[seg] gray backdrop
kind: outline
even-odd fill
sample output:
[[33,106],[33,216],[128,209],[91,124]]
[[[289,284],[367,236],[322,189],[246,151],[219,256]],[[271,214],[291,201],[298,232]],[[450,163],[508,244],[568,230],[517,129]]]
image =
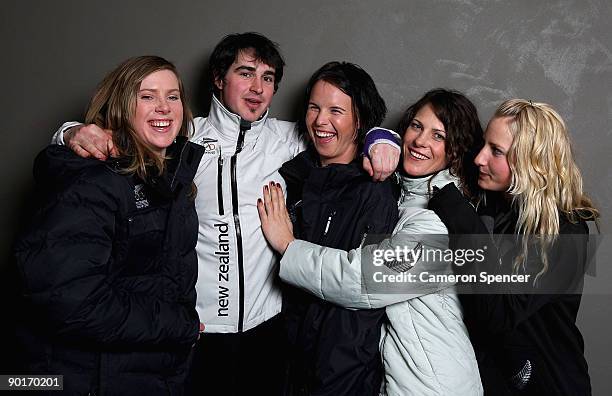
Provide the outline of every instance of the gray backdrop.
[[[49,142],[51,134],[65,120],[80,120],[90,94],[105,73],[129,56],[155,53],[175,62],[184,77],[196,115],[204,115],[207,94],[202,85],[202,73],[214,44],[228,32],[258,31],[279,42],[287,63],[286,74],[272,105],[273,116],[294,121],[296,105],[308,76],[327,60],[347,60],[361,65],[373,76],[390,110],[384,126],[394,127],[402,110],[425,91],[438,86],[457,89],[467,94],[477,105],[484,126],[497,105],[505,98],[518,97],[551,103],[564,117],[574,138],[576,155],[585,177],[585,187],[603,213],[603,232],[609,232],[612,175],[610,167],[612,108],[612,3],[608,0],[509,1],[461,0],[297,1],[279,0],[240,2],[211,0],[149,1],[130,2],[109,0],[103,2],[6,0],[1,3],[0,28],[4,41],[0,103],[4,120],[1,128],[3,169],[0,252],[6,259],[15,232],[22,219],[21,207],[31,193],[31,165],[35,154]],[[588,281],[579,320],[584,335],[594,394],[609,394],[612,390],[610,347],[612,296],[606,285],[590,293]]]

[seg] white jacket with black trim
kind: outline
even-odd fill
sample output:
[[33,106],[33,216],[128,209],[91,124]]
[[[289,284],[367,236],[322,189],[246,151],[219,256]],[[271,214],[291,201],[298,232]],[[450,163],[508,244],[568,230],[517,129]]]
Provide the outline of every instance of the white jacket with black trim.
[[[481,395],[483,392],[476,360],[462,317],[462,310],[453,284],[426,282],[403,283],[401,290],[408,294],[368,290],[372,283],[364,282],[369,266],[362,267],[362,262],[371,262],[375,251],[393,250],[397,247],[417,248],[419,243],[427,250],[448,248],[447,228],[433,211],[426,208],[432,186],[442,187],[450,182],[458,182],[446,171],[441,171],[429,182],[429,178],[414,179],[402,178],[402,195],[399,206],[399,220],[391,236],[378,244],[363,246],[348,252],[321,246],[300,240],[291,242],[281,260],[280,276],[284,281],[309,292],[320,298],[347,308],[366,309],[386,307],[388,321],[383,324],[380,343],[380,350],[385,372],[382,395]],[[452,273],[450,266],[442,262],[426,262],[422,258],[407,272],[419,277],[419,273],[441,274]],[[387,274],[395,274],[388,267],[378,267]]]
[[206,326],[206,332],[221,333],[231,333],[249,330],[279,313],[281,309],[281,293],[277,280],[278,260],[266,241],[262,232],[256,204],[265,184],[274,181],[286,187],[278,171],[283,163],[291,159],[306,147],[299,138],[295,123],[282,121],[264,116],[250,125],[250,129],[241,132],[240,116],[231,113],[214,96],[208,117],[194,119],[195,134],[191,140],[206,147],[195,178],[198,189],[196,204],[199,222],[199,232],[197,250],[199,265],[197,285],[197,309],[201,320]]
[[[197,301],[196,307],[201,322],[205,324],[207,333],[234,333],[248,330],[271,318],[280,312],[282,299],[277,277],[279,261],[263,236],[256,205],[258,198],[262,197],[262,187],[270,181],[280,183],[285,190],[285,182],[278,172],[282,164],[291,159],[305,148],[305,144],[300,140],[295,123],[269,118],[267,113],[260,119],[250,124],[250,128],[241,132],[241,118],[227,109],[213,96],[208,117],[195,117],[194,122],[194,132],[190,140],[203,146],[205,150],[194,180],[198,190],[195,203],[199,222],[198,240],[196,248],[198,258]],[[79,123],[67,122],[54,134],[53,143],[63,144],[63,132]]]

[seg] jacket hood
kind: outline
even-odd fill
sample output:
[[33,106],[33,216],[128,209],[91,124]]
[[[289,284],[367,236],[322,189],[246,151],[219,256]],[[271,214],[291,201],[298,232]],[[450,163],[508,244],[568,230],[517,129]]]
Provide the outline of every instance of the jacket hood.
[[432,175],[418,178],[414,178],[404,175],[398,173],[399,178],[400,180],[402,197],[409,195],[417,195],[429,198],[433,192],[433,188],[436,187],[440,189],[449,183],[453,183],[460,189],[460,183],[458,178],[450,174],[450,172],[447,168]]

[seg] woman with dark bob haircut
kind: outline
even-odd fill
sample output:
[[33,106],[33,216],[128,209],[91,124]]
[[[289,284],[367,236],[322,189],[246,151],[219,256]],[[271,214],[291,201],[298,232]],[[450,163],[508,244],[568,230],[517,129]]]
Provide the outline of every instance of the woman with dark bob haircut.
[[334,86],[351,98],[351,110],[357,118],[356,136],[355,140],[360,150],[367,132],[372,128],[379,126],[386,116],[387,110],[384,100],[379,94],[374,82],[368,74],[357,65],[345,62],[329,62],[318,70],[310,79],[306,88],[304,104],[302,108],[302,116],[299,123],[301,133],[308,133],[307,116],[310,106],[309,100],[315,84],[319,81],[324,81]]
[[[358,247],[366,235],[390,233],[397,220],[397,207],[391,182],[373,182],[367,173],[361,168],[358,153],[367,131],[381,123],[386,113],[386,107],[371,77],[357,65],[345,62],[329,62],[313,74],[307,86],[301,130],[309,135],[309,148],[282,166],[280,172],[287,184],[287,204],[290,209],[294,230],[300,238],[345,252]],[[348,310],[288,285],[283,304],[290,346],[290,375],[291,395],[375,395],[379,393],[383,370],[378,348],[381,326],[385,317],[385,309],[365,310]],[[264,197],[277,190],[276,185],[264,188]],[[258,205],[260,212],[266,210],[261,200]]]
[[[472,162],[467,159],[480,149],[482,131],[475,106],[462,93],[438,88],[427,93],[406,111],[399,125],[403,134],[402,163],[397,173],[401,183],[401,195],[399,201],[399,219],[390,237],[376,243],[365,243],[350,251],[330,248],[319,242],[304,239],[299,234],[294,237],[282,199],[282,192],[277,188],[269,195],[265,213],[260,211],[263,231],[273,247],[282,254],[280,276],[286,282],[338,306],[354,309],[375,311],[384,308],[387,316],[382,327],[380,350],[384,366],[384,380],[380,393],[386,395],[481,395],[482,389],[476,358],[462,318],[462,310],[451,275],[453,271],[449,262],[436,253],[447,251],[449,243],[446,227],[435,213],[426,207],[436,189],[452,183],[467,194],[474,193]],[[398,252],[411,252],[404,256]]]

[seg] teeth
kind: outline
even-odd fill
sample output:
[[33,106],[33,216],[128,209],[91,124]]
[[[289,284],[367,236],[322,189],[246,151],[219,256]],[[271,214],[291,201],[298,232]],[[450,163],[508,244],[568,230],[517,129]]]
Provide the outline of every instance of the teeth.
[[153,120],[155,121],[150,121],[150,124],[154,127],[168,127],[170,124],[170,120]]
[[414,157],[418,159],[423,160],[429,159],[429,158],[414,151],[410,150],[410,154]]
[[319,131],[315,131],[315,135],[319,138],[327,138],[331,137],[335,135],[334,133],[331,133]]

